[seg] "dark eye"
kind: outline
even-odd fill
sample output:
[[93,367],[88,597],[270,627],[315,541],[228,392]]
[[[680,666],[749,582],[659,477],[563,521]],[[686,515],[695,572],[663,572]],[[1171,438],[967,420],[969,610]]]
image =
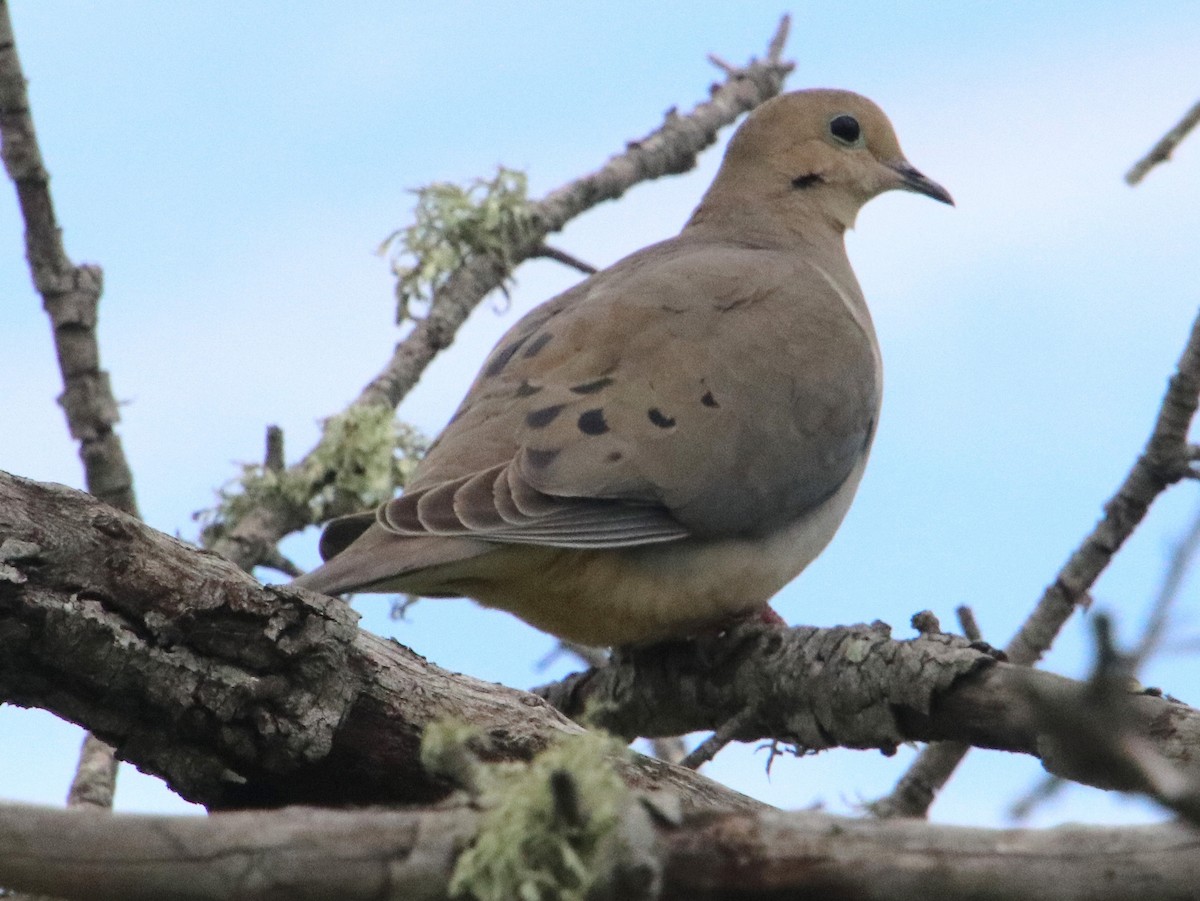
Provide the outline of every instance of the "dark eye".
[[829,124],[830,133],[841,142],[851,144],[857,142],[861,134],[860,123],[852,116],[844,114],[832,119]]

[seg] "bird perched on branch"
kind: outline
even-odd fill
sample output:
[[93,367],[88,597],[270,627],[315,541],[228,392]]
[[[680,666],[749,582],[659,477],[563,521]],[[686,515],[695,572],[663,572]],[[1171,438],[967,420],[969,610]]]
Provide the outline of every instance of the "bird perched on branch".
[[768,610],[769,599],[822,552],[843,519],[863,473],[881,405],[881,363],[871,318],[844,249],[844,235],[867,200],[897,188],[952,204],[949,193],[906,162],[887,116],[867,98],[840,90],[807,90],[776,97],[753,111],[733,136],[714,182],[679,235],[638,251],[530,312],[500,339],[452,420],[424,458],[403,494],[371,512],[334,520],[321,538],[323,565],[292,584],[327,593],[371,591],[471,597],[561,637],[589,645],[642,644],[692,633]]

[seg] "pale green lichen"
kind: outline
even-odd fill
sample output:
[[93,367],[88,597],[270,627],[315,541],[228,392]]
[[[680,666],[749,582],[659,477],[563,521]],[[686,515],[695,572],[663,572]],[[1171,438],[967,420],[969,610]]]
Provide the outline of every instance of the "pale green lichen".
[[[450,885],[451,896],[486,901],[584,901],[590,890],[609,868],[623,812],[631,797],[614,763],[628,753],[622,741],[603,733],[591,731],[565,737],[526,763],[473,764],[468,787],[484,810],[475,840],[458,858]],[[478,739],[478,732],[469,727],[442,724],[427,728],[421,758],[428,768],[462,782],[464,748]]]
[[414,428],[396,419],[392,411],[381,407],[356,407],[325,421],[322,440],[300,465],[277,471],[258,464],[243,464],[241,476],[218,490],[218,505],[194,515],[204,524],[204,541],[209,544],[256,508],[284,508],[307,522],[321,522],[337,515],[369,509],[392,497],[396,489],[406,482],[427,448],[427,440]]
[[536,230],[536,217],[527,196],[527,178],[521,171],[500,167],[492,179],[479,178],[464,186],[446,182],[437,182],[415,190],[417,201],[412,225],[395,231],[382,242],[379,251],[390,255],[393,272],[396,277],[397,323],[408,318],[409,305],[414,302],[428,302],[458,268],[472,256],[491,255],[508,273],[513,267],[512,251],[530,240]]

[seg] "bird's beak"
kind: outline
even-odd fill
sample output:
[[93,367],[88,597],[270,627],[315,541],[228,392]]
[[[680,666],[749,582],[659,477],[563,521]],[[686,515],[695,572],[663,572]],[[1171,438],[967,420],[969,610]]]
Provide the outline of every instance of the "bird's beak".
[[928,178],[904,159],[896,161],[885,164],[900,176],[900,182],[897,187],[925,195],[939,201],[954,206],[954,200],[948,191],[939,184]]

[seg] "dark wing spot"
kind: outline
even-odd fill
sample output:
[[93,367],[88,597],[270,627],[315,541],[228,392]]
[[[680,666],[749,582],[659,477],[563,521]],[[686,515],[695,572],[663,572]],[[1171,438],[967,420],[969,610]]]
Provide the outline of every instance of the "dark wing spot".
[[619,451],[613,451],[608,454],[607,459],[608,461],[613,463],[618,462],[623,459],[623,454]]
[[514,341],[508,345],[496,351],[493,358],[484,371],[485,376],[494,377],[500,373],[529,337],[526,335]]
[[648,416],[652,424],[660,428],[666,429],[674,427],[676,423],[675,419],[665,415],[658,408],[652,408],[648,410]]
[[552,338],[551,333],[543,332],[534,339],[525,350],[523,356],[526,358],[531,358],[541,351]]
[[530,466],[539,469],[547,467],[560,453],[560,449],[545,449],[547,450],[526,448],[525,454]]
[[527,425],[532,428],[542,428],[550,424],[561,412],[565,405],[563,404],[557,404],[532,411],[527,415],[526,420]]
[[611,377],[605,377],[589,382],[574,386],[569,390],[577,394],[586,395],[595,393],[614,383]]
[[528,381],[523,381],[516,390],[515,395],[516,397],[521,398],[527,397],[537,393],[542,390],[542,386],[531,385]]
[[720,406],[711,391],[708,391],[702,396],[701,401],[704,406],[712,408],[716,408]]
[[806,188],[824,182],[824,178],[819,173],[808,173],[795,177],[792,181],[792,187],[799,189]]
[[603,411],[600,407],[586,411],[580,415],[578,422],[578,427],[583,434],[594,435],[600,435],[609,431],[609,427],[604,418]]

